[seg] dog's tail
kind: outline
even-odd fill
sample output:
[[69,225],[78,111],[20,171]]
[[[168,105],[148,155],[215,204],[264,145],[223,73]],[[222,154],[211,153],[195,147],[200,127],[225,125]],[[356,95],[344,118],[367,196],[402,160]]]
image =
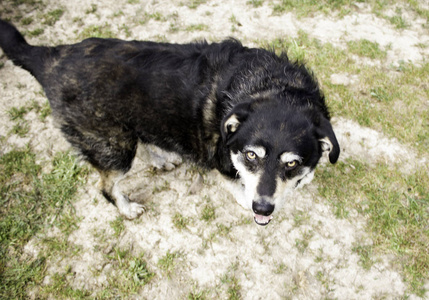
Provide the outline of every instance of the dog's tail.
[[11,59],[15,65],[22,67],[24,69],[28,70],[31,74],[37,78],[36,73],[39,66],[43,63],[44,57],[46,57],[49,51],[47,47],[42,47],[32,46],[28,44],[20,32],[12,25],[6,21],[0,20],[0,46],[9,59]]

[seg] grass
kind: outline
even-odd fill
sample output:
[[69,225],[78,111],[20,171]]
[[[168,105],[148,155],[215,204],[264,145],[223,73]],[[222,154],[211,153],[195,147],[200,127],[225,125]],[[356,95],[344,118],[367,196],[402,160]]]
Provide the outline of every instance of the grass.
[[[59,227],[65,238],[73,226],[69,224],[73,218],[61,216],[63,212],[73,213],[71,209],[71,202],[79,185],[86,179],[87,170],[77,165],[74,157],[67,153],[57,153],[52,162],[52,170],[47,173],[42,171],[42,166],[36,162],[36,155],[28,148],[14,150],[2,155],[0,159],[0,275],[0,298],[6,299],[15,298],[25,298],[27,288],[38,286],[43,278],[46,270],[46,259],[54,249],[47,244],[48,251],[35,258],[27,258],[19,259],[23,252],[24,245],[33,237],[46,226],[51,226],[47,222],[48,218],[52,220],[51,224]],[[50,218],[55,216],[55,220]]]
[[44,29],[42,28],[38,28],[36,29],[35,29],[31,31],[28,32],[28,35],[32,37],[36,37],[43,34],[44,33]]
[[209,222],[215,219],[216,217],[215,208],[213,205],[209,204],[206,204],[202,210],[201,215],[201,220],[203,220],[207,222]]
[[168,250],[166,254],[161,258],[159,259],[158,264],[157,264],[160,269],[166,276],[170,278],[177,264],[177,258],[181,257],[179,252],[171,252]]
[[208,1],[206,0],[189,0],[183,3],[181,3],[181,4],[186,6],[191,9],[195,9],[202,4],[206,3]]
[[[372,253],[379,253],[384,254],[392,252],[396,253],[396,262],[402,269],[412,292],[420,296],[424,295],[423,282],[429,279],[429,254],[426,249],[429,242],[429,175],[427,169],[423,168],[409,175],[404,175],[401,171],[401,165],[388,166],[383,164],[368,165],[357,160],[346,160],[333,167],[329,166],[318,172],[317,181],[322,184],[319,190],[320,194],[330,202],[335,210],[337,217],[346,219],[352,209],[363,215],[368,221],[368,231],[372,234],[373,246],[355,246],[355,251],[361,255],[363,265],[367,267],[371,266],[370,259]],[[337,180],[343,177],[347,180]]]
[[76,39],[76,40],[80,40],[92,37],[101,38],[111,38],[115,37],[114,33],[113,33],[110,25],[106,23],[107,24],[101,25],[92,25],[85,28],[79,33]]
[[226,285],[227,299],[230,300],[237,300],[242,299],[240,282],[235,273],[239,267],[238,262],[232,264],[231,265],[228,269],[227,273],[224,274],[221,279],[221,284]]
[[125,229],[124,221],[123,217],[119,216],[114,220],[109,222],[109,223],[111,227],[114,231],[114,237],[118,238]]
[[41,23],[49,26],[53,26],[61,17],[64,13],[65,12],[64,9],[60,8],[48,12],[44,17],[44,19]]
[[347,43],[349,50],[350,53],[355,54],[362,57],[367,57],[373,59],[382,59],[386,58],[387,54],[387,52],[383,50],[381,50],[379,45],[378,43],[369,41],[365,39],[361,39],[363,40],[351,41]]
[[133,255],[129,249],[115,247],[112,254],[107,257],[108,261],[112,266],[112,271],[109,272],[108,277],[108,284],[104,285],[105,288],[97,293],[96,298],[99,299],[113,299],[128,297],[138,292],[140,288],[146,285],[154,278],[155,274],[149,267],[148,264],[144,258],[144,254]]
[[47,103],[42,107],[39,103],[33,100],[28,105],[20,107],[14,107],[10,108],[7,112],[9,116],[9,119],[15,123],[9,132],[9,134],[15,134],[22,138],[26,136],[30,131],[30,127],[29,122],[25,118],[27,113],[34,110],[37,113],[39,113],[39,119],[44,122],[46,118],[51,112],[49,104]]
[[194,24],[187,26],[185,29],[185,30],[190,32],[197,31],[207,31],[209,29],[208,25],[202,24]]
[[261,7],[263,5],[264,1],[265,0],[250,0],[246,2],[246,4],[251,5],[256,8]]
[[340,0],[336,1],[328,0],[319,1],[315,0],[307,0],[303,1],[295,0],[282,0],[273,4],[273,14],[281,14],[287,12],[292,11],[299,17],[308,17],[318,13],[330,14],[332,12],[339,12],[340,15],[345,15],[350,13],[352,5],[356,1],[346,0]]
[[[320,1],[314,0],[283,0],[273,2],[272,7],[273,14],[282,14],[288,12],[293,12],[299,17],[311,17],[317,14],[322,14],[330,16],[334,16],[343,17],[350,14],[356,10],[356,3],[364,3],[368,5],[372,8],[372,12],[377,16],[384,17],[384,11],[393,5],[401,3],[421,17],[429,21],[429,10],[421,5],[421,2],[416,0],[404,0],[400,1],[390,0],[360,0],[356,1],[348,0],[324,0]],[[401,11],[398,7],[396,10],[397,16],[392,18],[386,17],[397,29],[402,29],[408,27],[408,24],[404,21],[400,15]],[[255,6],[254,2],[259,3],[259,1],[252,1],[254,0],[246,2]]]
[[182,230],[186,229],[187,227],[190,223],[190,218],[185,217],[181,214],[180,213],[176,213],[173,217],[172,220],[173,224],[177,229]]

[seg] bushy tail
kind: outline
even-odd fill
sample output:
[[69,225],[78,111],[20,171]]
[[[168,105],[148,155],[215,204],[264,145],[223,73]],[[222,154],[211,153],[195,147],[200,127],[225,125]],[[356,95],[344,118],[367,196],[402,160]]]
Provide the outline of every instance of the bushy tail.
[[35,65],[40,58],[41,50],[45,47],[35,47],[28,44],[20,32],[12,25],[7,22],[0,20],[0,46],[9,59],[11,59],[15,65],[19,66],[29,71],[34,75]]

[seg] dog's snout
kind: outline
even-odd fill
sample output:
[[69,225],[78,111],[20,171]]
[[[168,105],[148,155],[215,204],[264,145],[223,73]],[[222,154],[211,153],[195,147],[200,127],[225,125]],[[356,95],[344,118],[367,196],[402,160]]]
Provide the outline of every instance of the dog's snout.
[[272,214],[274,210],[275,206],[263,199],[259,201],[253,201],[252,206],[253,212],[258,215],[268,216]]

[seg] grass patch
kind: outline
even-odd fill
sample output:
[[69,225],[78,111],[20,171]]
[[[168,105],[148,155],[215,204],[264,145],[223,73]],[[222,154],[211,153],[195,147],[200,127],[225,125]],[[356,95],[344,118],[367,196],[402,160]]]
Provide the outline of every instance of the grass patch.
[[238,267],[238,263],[234,263],[228,268],[228,272],[222,276],[221,281],[222,284],[227,286],[227,290],[226,290],[228,298],[226,299],[233,300],[237,300],[242,299],[240,282],[235,273],[237,271]]
[[43,34],[44,33],[44,29],[42,28],[38,28],[34,30],[28,32],[28,35],[32,37],[36,37]]
[[125,229],[124,221],[123,217],[119,216],[114,220],[109,222],[109,223],[111,227],[114,231],[114,237],[116,238],[120,236],[121,234]]
[[101,26],[97,25],[93,25],[85,28],[83,30],[80,34],[78,34],[77,40],[80,40],[92,37],[101,38],[114,38],[115,36],[113,33],[110,25],[106,23],[105,25]]
[[198,6],[207,2],[207,0],[189,0],[191,1],[182,2],[181,5],[184,5],[191,9],[196,9]]
[[25,26],[29,25],[34,21],[32,17],[24,17],[26,18],[22,18],[20,21],[21,24]]
[[246,4],[251,5],[256,8],[259,7],[261,7],[263,4],[264,0],[250,0],[246,2]]
[[[346,217],[351,209],[355,210],[364,216],[368,221],[368,227],[372,235],[373,245],[365,247],[356,246],[355,251],[361,255],[363,266],[370,266],[369,256],[372,252],[385,253],[395,252],[397,258],[396,262],[401,265],[405,275],[405,279],[413,293],[423,297],[425,292],[423,288],[424,282],[429,279],[429,255],[427,248],[429,241],[429,174],[427,170],[423,168],[410,175],[401,174],[400,166],[389,166],[378,164],[370,166],[355,160],[349,160],[345,162],[340,162],[335,166],[328,166],[318,173],[317,180],[320,184],[319,191],[333,206],[338,217]],[[337,213],[340,208],[341,213]]]
[[205,205],[201,213],[201,220],[208,222],[215,220],[216,217],[215,208],[213,205],[209,204]]
[[54,274],[51,278],[51,283],[42,290],[47,295],[51,295],[53,294],[60,295],[65,298],[72,299],[83,299],[88,298],[92,293],[84,289],[76,289],[70,286],[69,277],[73,276],[71,267],[67,266],[64,272],[58,272]]
[[11,134],[15,134],[22,138],[25,137],[28,132],[29,132],[30,128],[29,124],[25,121],[20,121],[14,125],[10,131]]
[[11,121],[19,120],[23,120],[25,115],[28,111],[26,107],[22,107],[18,108],[16,107],[12,107],[8,112],[9,117]]
[[173,217],[172,220],[173,224],[177,229],[182,230],[186,229],[190,222],[190,218],[185,217],[181,214],[180,213],[176,213]]
[[52,169],[49,173],[42,172],[41,164],[36,163],[36,157],[29,147],[12,151],[0,156],[0,289],[0,298],[5,299],[26,298],[26,292],[27,288],[40,286],[45,273],[45,264],[48,253],[43,253],[35,259],[24,258],[20,259],[24,245],[43,228],[47,225],[47,219],[55,220],[51,224],[62,227],[64,233],[71,232],[72,225],[65,225],[71,221],[62,218],[63,211],[69,207],[78,187],[85,179],[87,171],[76,164],[75,158],[68,153],[59,153],[53,158]]
[[355,41],[351,41],[347,43],[350,53],[352,53],[362,57],[368,57],[372,59],[382,59],[386,58],[387,54],[387,52],[383,50],[381,50],[379,44],[365,39],[361,39],[363,40]]
[[194,24],[187,26],[185,29],[185,30],[190,32],[197,31],[207,31],[209,27],[207,25],[203,24]]
[[44,21],[41,23],[49,26],[53,26],[61,17],[64,13],[65,12],[64,9],[60,8],[48,12],[44,17]]
[[108,273],[108,284],[105,289],[97,293],[96,299],[117,299],[126,298],[137,293],[143,286],[150,282],[155,275],[148,266],[143,254],[135,256],[131,254],[129,250],[115,247],[113,253],[107,257],[109,262],[112,266],[112,270]]
[[341,16],[351,13],[352,4],[357,1],[345,0],[324,0],[320,1],[316,0],[306,0],[302,1],[298,0],[282,0],[273,5],[273,14],[281,14],[287,12],[293,12],[299,17],[308,17],[312,16],[317,13],[322,13],[327,15],[333,12],[338,12]]
[[178,252],[171,252],[168,250],[166,254],[161,258],[160,258],[158,262],[158,266],[163,272],[163,273],[167,275],[167,277],[171,277],[171,275],[173,272],[177,264],[177,259],[180,255],[180,253]]
[[[429,21],[429,10],[421,5],[421,2],[416,0],[403,0],[399,1],[391,0],[360,0],[356,1],[348,0],[324,0],[320,1],[316,0],[283,0],[279,1],[274,1],[272,8],[273,14],[282,14],[288,12],[293,12],[299,17],[311,17],[317,14],[322,14],[331,16],[334,15],[342,17],[356,11],[356,2],[368,4],[372,9],[373,13],[378,16],[383,17],[383,12],[390,7],[399,3],[397,2],[403,3],[406,8],[408,8],[416,13],[421,17]],[[400,15],[400,9],[397,9],[397,16],[394,17],[394,20],[390,20],[398,29],[402,29],[408,26]],[[257,3],[261,1],[253,0],[246,2],[249,4]]]

